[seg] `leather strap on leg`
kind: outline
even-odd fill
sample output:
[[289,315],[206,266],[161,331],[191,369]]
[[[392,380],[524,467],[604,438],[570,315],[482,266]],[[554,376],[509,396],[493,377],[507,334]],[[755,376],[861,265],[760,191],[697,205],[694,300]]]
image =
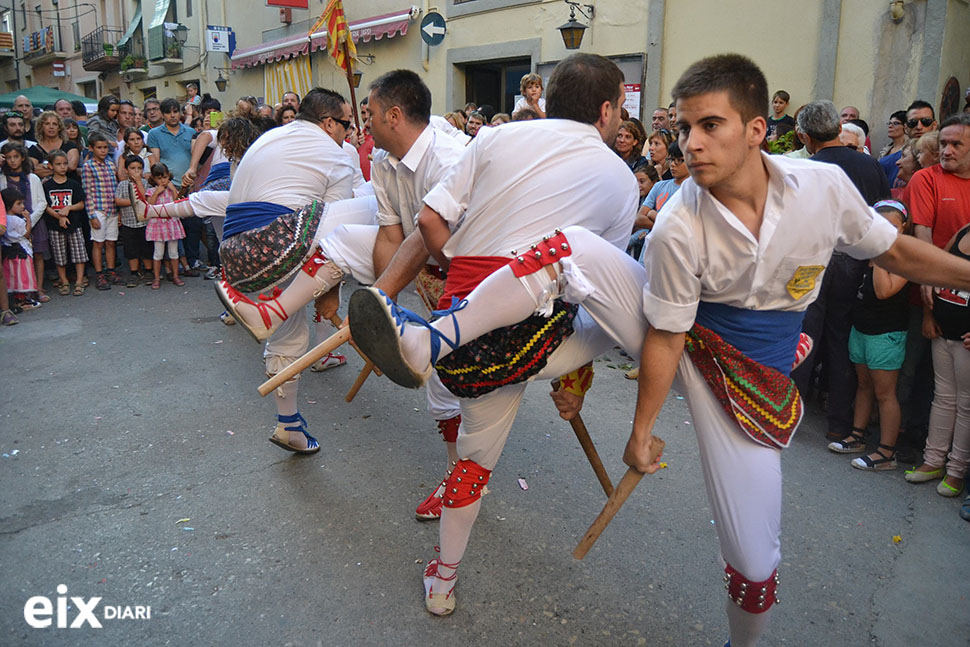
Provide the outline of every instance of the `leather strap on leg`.
[[460,414],[456,416],[448,419],[436,421],[439,431],[445,442],[456,442],[457,440],[459,427],[462,419]]
[[552,236],[544,236],[542,241],[533,245],[526,251],[519,254],[513,249],[514,261],[510,263],[513,274],[518,278],[536,272],[543,267],[554,264],[564,257],[571,255],[572,250],[564,234],[558,228]]
[[779,581],[777,568],[767,580],[760,582],[753,582],[747,579],[728,563],[725,568],[724,582],[730,598],[744,611],[755,614],[765,612],[774,604],[778,602],[777,591]]
[[491,472],[475,462],[467,459],[461,459],[454,467],[447,481],[443,506],[450,508],[457,508],[464,507],[473,503],[481,497],[487,491],[486,486],[490,478]]

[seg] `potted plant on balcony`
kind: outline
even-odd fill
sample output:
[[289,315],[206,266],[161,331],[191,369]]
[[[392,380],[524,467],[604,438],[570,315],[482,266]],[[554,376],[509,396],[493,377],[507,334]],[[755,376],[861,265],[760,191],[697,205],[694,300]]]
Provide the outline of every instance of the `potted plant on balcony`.
[[106,42],[103,45],[104,52],[106,56],[110,57],[114,55],[115,48],[115,44]]
[[181,59],[181,47],[177,42],[173,42],[168,45],[166,49],[166,58],[173,59]]
[[122,72],[136,72],[145,71],[147,60],[144,56],[132,54],[129,54],[121,61],[120,68]]

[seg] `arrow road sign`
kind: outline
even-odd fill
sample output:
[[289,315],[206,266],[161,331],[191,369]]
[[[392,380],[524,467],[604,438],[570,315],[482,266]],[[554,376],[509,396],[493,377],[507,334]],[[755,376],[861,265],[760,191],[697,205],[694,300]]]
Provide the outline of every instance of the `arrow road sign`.
[[431,12],[426,15],[422,21],[420,30],[423,41],[430,46],[435,46],[440,44],[443,40],[446,32],[445,21],[442,15],[435,12]]

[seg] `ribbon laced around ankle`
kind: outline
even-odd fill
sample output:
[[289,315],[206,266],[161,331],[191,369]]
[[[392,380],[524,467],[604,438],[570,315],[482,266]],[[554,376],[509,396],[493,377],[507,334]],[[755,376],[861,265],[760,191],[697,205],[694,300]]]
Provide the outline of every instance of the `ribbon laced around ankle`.
[[406,323],[411,323],[425,327],[430,331],[431,365],[436,364],[440,350],[440,344],[442,340],[454,351],[460,344],[460,333],[456,317],[454,313],[465,308],[468,299],[459,300],[453,296],[450,308],[432,311],[432,317],[438,317],[451,316],[455,330],[455,340],[453,341],[436,329],[420,315],[398,305],[385,295],[387,301],[391,309],[391,313],[400,329],[400,333],[403,337]]

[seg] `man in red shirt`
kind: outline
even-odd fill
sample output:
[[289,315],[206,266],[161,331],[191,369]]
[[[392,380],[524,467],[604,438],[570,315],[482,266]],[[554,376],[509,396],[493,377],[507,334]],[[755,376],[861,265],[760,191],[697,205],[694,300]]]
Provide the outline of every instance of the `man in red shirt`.
[[[910,182],[910,208],[915,226],[915,236],[942,249],[956,232],[970,222],[970,114],[963,113],[951,117],[944,122],[940,134],[940,164],[916,172]],[[923,285],[923,297],[925,306],[932,307],[932,287]]]

